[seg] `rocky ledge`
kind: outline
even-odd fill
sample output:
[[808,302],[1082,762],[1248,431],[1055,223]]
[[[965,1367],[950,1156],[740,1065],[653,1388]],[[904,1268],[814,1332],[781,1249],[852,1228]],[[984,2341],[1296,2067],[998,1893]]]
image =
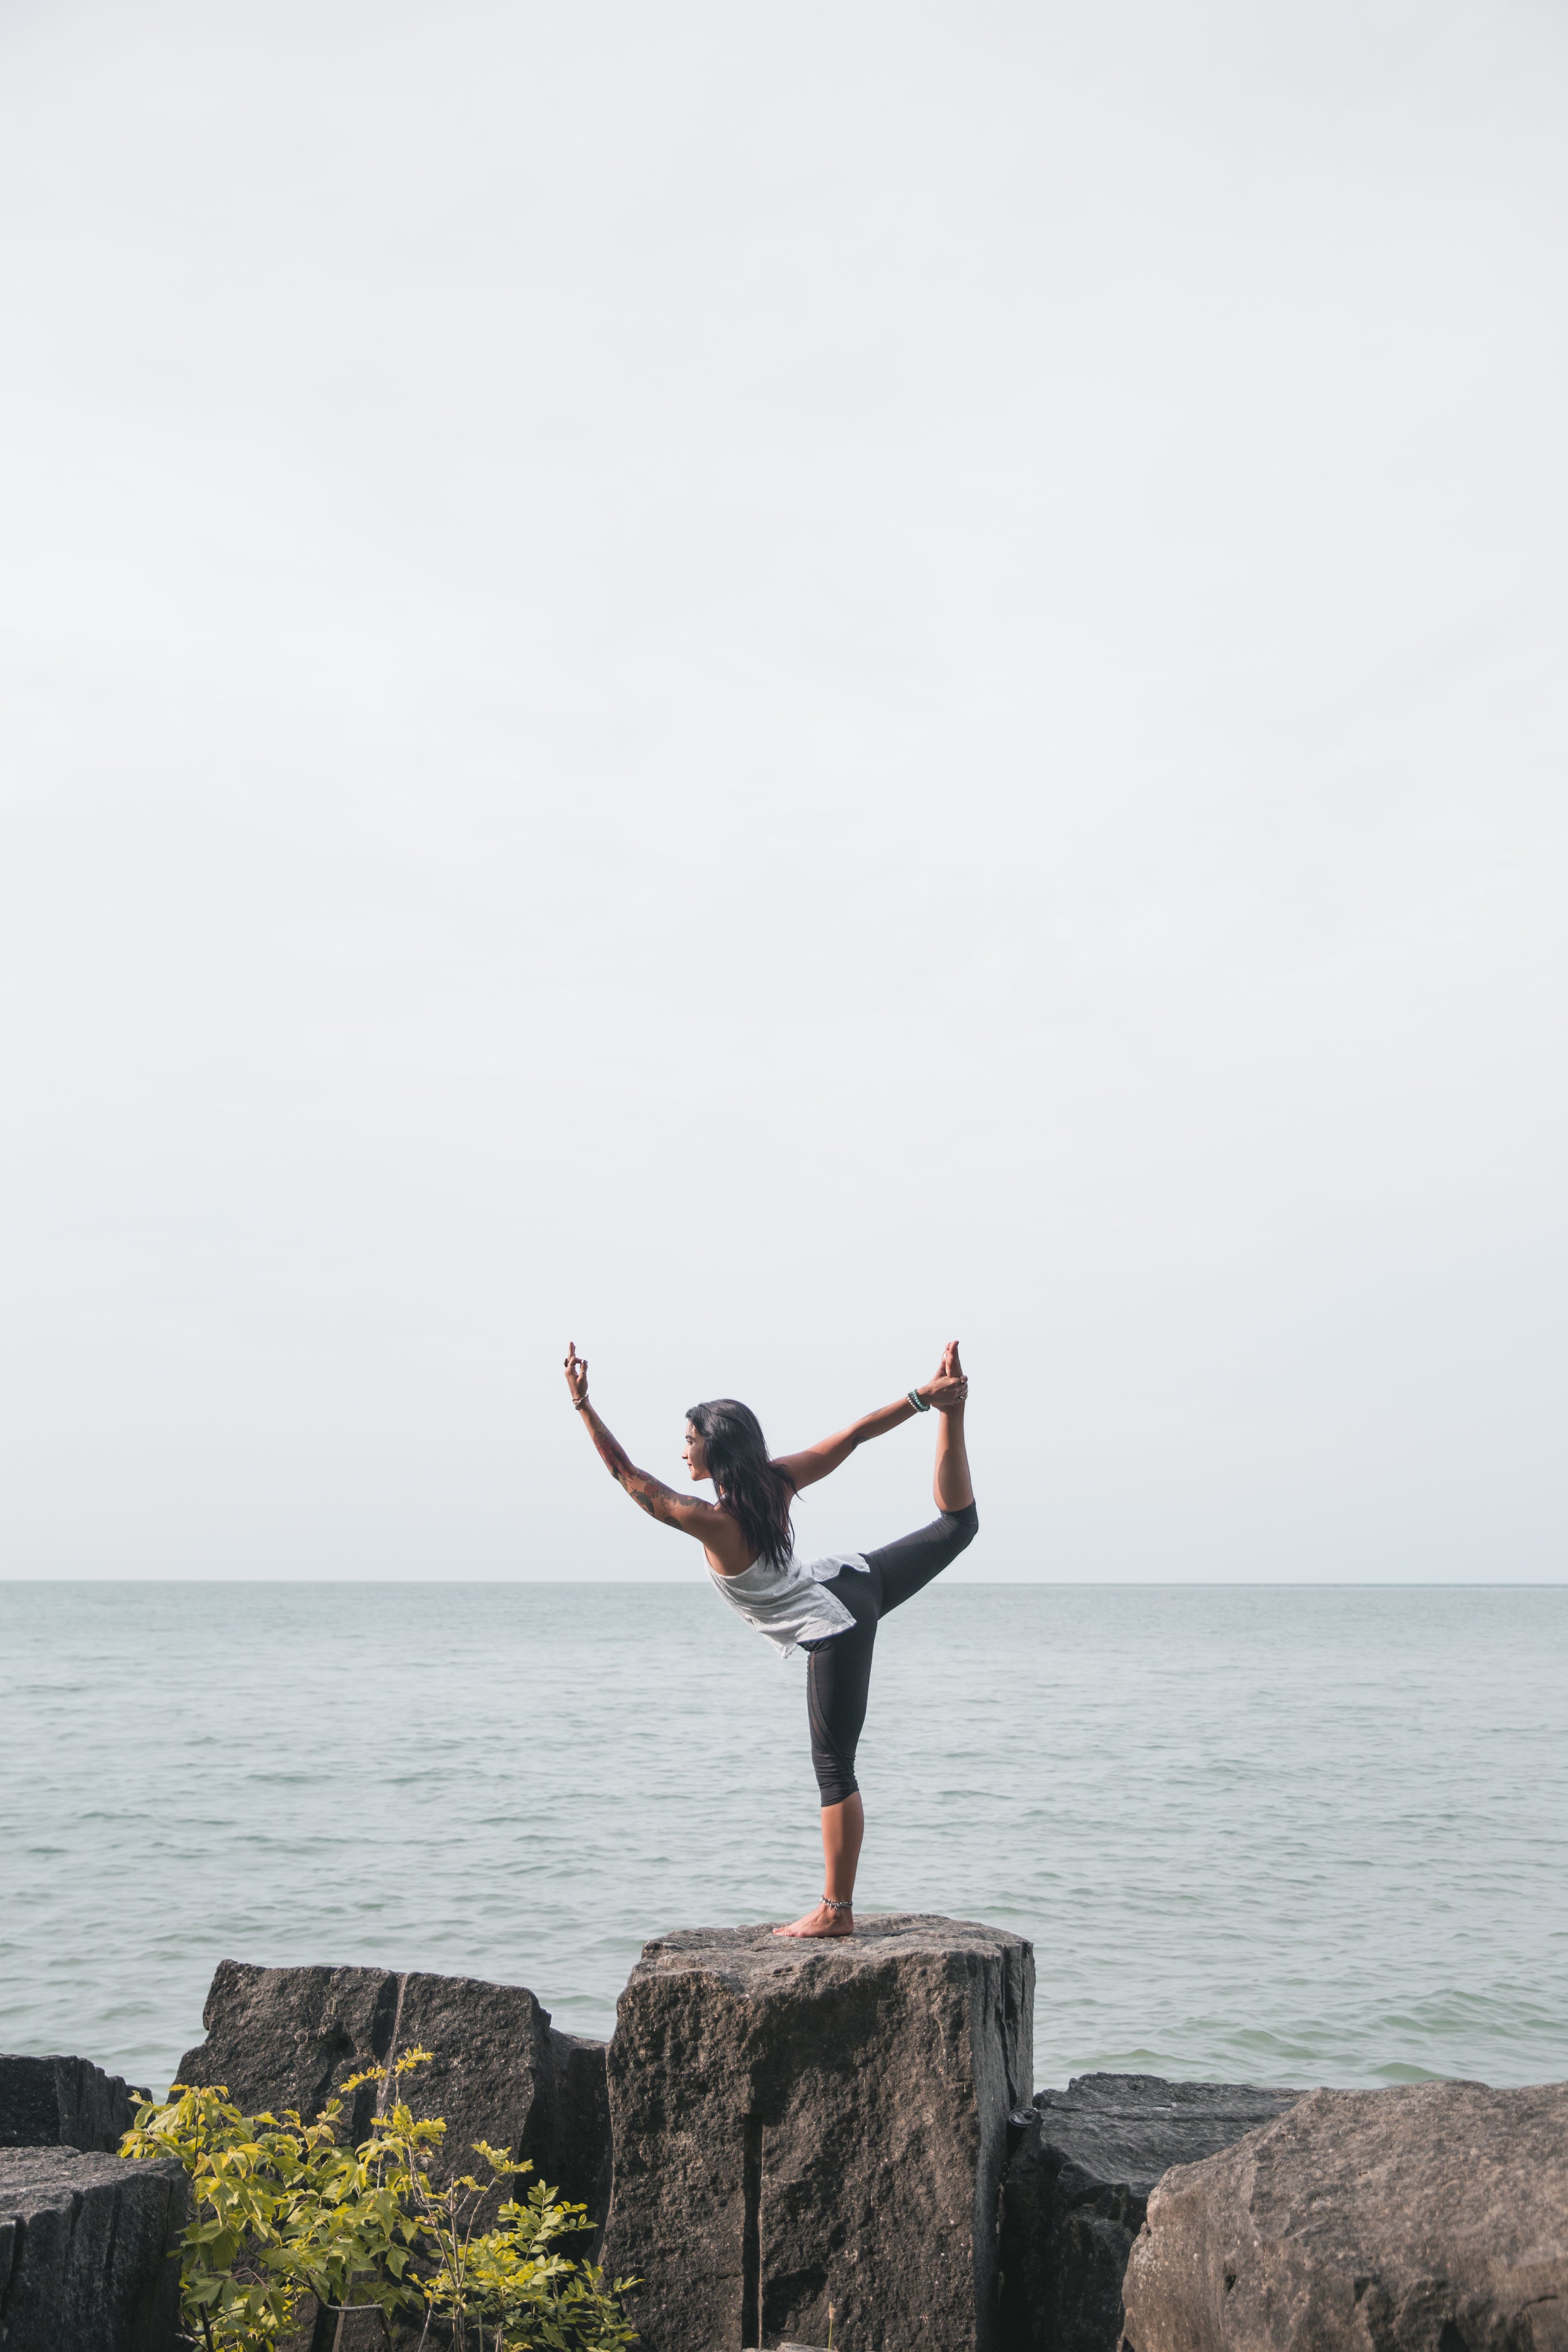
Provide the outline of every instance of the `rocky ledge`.
[[967,2352],[994,2344],[998,2197],[1007,2153],[1008,2117],[1030,2084],[1034,1969],[1031,1946],[1009,1931],[936,1916],[868,1916],[852,1940],[793,1941],[761,1927],[683,1931],[648,1943],[620,2000],[609,2065],[614,2170],[604,2258],[612,2272],[639,2273],[645,2284],[630,2306],[643,2352],[827,2342],[829,2302],[836,2308],[835,2341],[859,2352]]
[[0,2342],[7,2352],[170,2352],[177,2315],[179,2267],[167,2257],[189,2212],[184,2172],[176,2162],[125,2162],[115,2157],[57,2146],[0,2148]]
[[1065,2091],[1038,2091],[1030,2106],[1009,2118],[1013,2151],[1002,2189],[1000,2334],[1009,2352],[1116,2352],[1123,2336],[1123,2280],[1133,2242],[1145,2218],[1150,2192],[1169,2168],[1209,2156],[1284,2113],[1301,2095],[1297,2092],[1203,2083],[1177,2083],[1153,2076],[1102,2074],[1075,2078]]
[[1369,2092],[1318,2090],[1220,2155],[1169,2171],[1155,2189],[1125,2277],[1125,2335],[1129,2352],[1568,2352],[1568,2084],[1502,2091],[1470,2083],[1434,2083]]
[[134,2121],[136,2105],[150,2095],[78,2057],[0,2055],[0,2148],[59,2146],[88,2152],[114,2153]]

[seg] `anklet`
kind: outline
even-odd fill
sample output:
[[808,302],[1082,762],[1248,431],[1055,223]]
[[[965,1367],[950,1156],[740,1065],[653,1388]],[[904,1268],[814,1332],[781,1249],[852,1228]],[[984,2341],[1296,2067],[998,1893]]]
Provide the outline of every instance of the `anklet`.
[[841,1901],[837,1901],[824,1895],[821,1899],[823,1906],[836,1912],[852,1909],[852,1899],[847,1898]]

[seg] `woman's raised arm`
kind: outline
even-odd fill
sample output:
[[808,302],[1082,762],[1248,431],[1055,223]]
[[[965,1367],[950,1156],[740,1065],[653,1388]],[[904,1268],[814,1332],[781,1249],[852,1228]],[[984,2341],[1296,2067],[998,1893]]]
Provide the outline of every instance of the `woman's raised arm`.
[[[859,1445],[914,1418],[919,1410],[933,1408],[944,1412],[965,1400],[967,1380],[960,1373],[949,1373],[946,1367],[957,1343],[951,1343],[937,1375],[894,1402],[868,1413],[836,1434],[796,1454],[779,1458],[779,1466],[790,1476],[798,1489],[825,1477],[843,1463]],[[909,1401],[912,1393],[923,1400],[920,1408]]]
[[571,1399],[611,1475],[649,1516],[696,1538],[709,1548],[726,1551],[732,1547],[725,1541],[735,1524],[718,1506],[690,1496],[682,1496],[634,1465],[588,1400],[587,1360],[579,1357],[572,1341],[565,1363],[566,1379]]

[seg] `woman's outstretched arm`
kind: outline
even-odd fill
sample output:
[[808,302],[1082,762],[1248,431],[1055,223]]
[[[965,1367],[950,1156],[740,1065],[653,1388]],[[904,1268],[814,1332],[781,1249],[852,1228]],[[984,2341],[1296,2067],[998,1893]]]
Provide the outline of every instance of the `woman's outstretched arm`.
[[[791,1478],[798,1488],[821,1480],[836,1469],[861,1444],[915,1417],[917,1410],[906,1395],[894,1402],[866,1414],[841,1432],[799,1453],[779,1458],[779,1465]],[[967,1378],[946,1370],[948,1356],[945,1351],[943,1370],[915,1391],[925,1404],[944,1412],[962,1403],[967,1393]]]
[[680,1495],[632,1464],[588,1399],[587,1361],[578,1357],[573,1341],[565,1362],[567,1384],[573,1402],[611,1475],[649,1516],[695,1537],[709,1548],[727,1551],[724,1537],[735,1525],[719,1507],[693,1496]]

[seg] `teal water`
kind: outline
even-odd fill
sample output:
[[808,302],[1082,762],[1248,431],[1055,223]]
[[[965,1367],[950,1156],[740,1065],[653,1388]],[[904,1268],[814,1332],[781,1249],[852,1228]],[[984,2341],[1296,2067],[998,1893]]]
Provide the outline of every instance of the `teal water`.
[[[0,2049],[76,2052],[162,2090],[192,2042],[216,1960],[375,1962],[528,1983],[564,2027],[603,2034],[643,1939],[667,1927],[792,1916],[821,1885],[800,1662],[785,1667],[697,1581],[690,1585],[6,1584],[0,1601]],[[870,1823],[860,1894],[865,1909],[932,1909],[1009,1925],[1035,1940],[1039,1975],[1036,2083],[1101,2066],[1282,2083],[1372,2084],[1447,2074],[1510,2084],[1568,2074],[1568,1589],[936,1586],[883,1629],[861,1767]]]

